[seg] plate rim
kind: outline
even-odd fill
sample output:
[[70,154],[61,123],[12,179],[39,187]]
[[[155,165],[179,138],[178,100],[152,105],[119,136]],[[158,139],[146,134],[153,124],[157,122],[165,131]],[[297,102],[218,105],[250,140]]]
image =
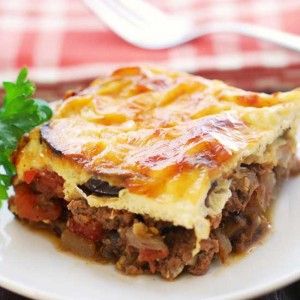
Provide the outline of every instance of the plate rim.
[[[262,284],[258,286],[252,287],[231,293],[224,296],[219,296],[207,298],[205,299],[209,300],[224,300],[228,299],[232,300],[244,298],[249,298],[258,297],[264,295],[293,283],[300,279],[300,270],[294,272],[280,277],[276,280],[270,281],[272,282]],[[11,292],[16,293],[19,295],[27,297],[34,299],[47,300],[73,300],[73,298],[66,296],[61,296],[58,294],[51,292],[46,292],[41,289],[37,288],[29,287],[25,285],[12,280],[5,277],[0,274],[0,287],[4,288]],[[201,299],[197,294],[197,300]],[[107,299],[107,295],[104,295],[105,299]],[[201,280],[201,276],[199,276],[199,280]],[[191,300],[194,298],[190,298]]]

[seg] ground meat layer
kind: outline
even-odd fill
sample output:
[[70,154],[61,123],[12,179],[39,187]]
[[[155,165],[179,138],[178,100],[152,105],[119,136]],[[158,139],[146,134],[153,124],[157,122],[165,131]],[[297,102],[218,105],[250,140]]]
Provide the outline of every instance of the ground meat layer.
[[231,253],[243,253],[268,230],[269,224],[267,217],[267,211],[273,199],[275,188],[282,180],[288,176],[294,157],[290,155],[291,149],[286,148],[285,159],[276,166],[266,164],[262,165],[256,164],[242,165],[226,179],[231,179],[231,196],[221,214],[211,219],[212,230],[209,239],[201,241],[201,251],[193,258],[192,251],[195,247],[196,238],[193,231],[179,226],[173,226],[170,222],[156,221],[149,217],[131,213],[123,210],[116,210],[105,207],[99,208],[89,207],[84,199],[75,199],[68,203],[64,200],[62,191],[63,181],[57,174],[47,171],[38,171],[31,170],[25,177],[25,182],[15,187],[16,196],[10,199],[10,209],[20,218],[29,221],[34,224],[45,223],[59,235],[65,247],[81,255],[98,259],[114,262],[119,270],[127,274],[156,273],[167,279],[173,279],[184,271],[197,275],[205,274],[214,258],[224,262]]

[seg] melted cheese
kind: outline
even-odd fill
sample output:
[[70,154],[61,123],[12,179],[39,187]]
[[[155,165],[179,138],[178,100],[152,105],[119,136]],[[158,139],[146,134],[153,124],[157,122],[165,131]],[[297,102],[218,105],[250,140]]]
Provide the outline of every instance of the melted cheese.
[[[221,179],[241,163],[251,157],[251,161],[259,161],[270,145],[288,129],[295,126],[300,104],[300,91],[296,90],[288,93],[279,93],[271,95],[243,91],[226,85],[218,81],[212,81],[183,73],[133,67],[117,70],[111,77],[97,80],[88,88],[58,104],[53,118],[50,123],[32,131],[27,145],[17,153],[17,182],[22,181],[24,172],[32,168],[37,169],[50,168],[65,179],[65,194],[68,201],[80,196],[86,198],[90,206],[100,207],[107,206],[116,209],[125,209],[134,213],[147,214],[155,219],[168,221],[195,230],[198,241],[209,236],[210,228],[209,216],[215,216],[221,212],[230,195],[229,187],[230,181]],[[85,195],[77,186],[84,183],[93,176],[125,188],[119,192],[119,197],[99,197]],[[218,189],[210,195],[209,206],[204,203],[212,182],[218,180]],[[198,246],[193,253],[200,251]]]

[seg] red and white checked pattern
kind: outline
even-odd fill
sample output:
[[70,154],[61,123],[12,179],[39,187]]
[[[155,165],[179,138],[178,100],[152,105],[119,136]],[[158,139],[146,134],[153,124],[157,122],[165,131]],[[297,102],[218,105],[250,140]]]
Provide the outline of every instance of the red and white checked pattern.
[[[0,0],[0,80],[13,78],[20,67],[26,64],[30,69],[31,78],[40,83],[55,83],[65,81],[86,79],[105,74],[117,66],[129,64],[151,63],[200,74],[205,76],[223,79],[242,87],[257,89],[276,88],[286,88],[300,86],[300,54],[279,47],[268,43],[234,34],[217,34],[204,37],[172,49],[155,51],[143,50],[128,44],[113,33],[79,0]],[[238,20],[257,23],[295,33],[300,35],[300,0],[185,0],[151,0],[154,4],[171,13],[179,13],[195,20],[195,26],[214,20]]]

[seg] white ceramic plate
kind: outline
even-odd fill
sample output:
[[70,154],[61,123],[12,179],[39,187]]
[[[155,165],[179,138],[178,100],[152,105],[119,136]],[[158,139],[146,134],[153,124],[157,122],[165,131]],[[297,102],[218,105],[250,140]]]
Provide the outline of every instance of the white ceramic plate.
[[300,278],[300,177],[289,180],[284,186],[274,207],[273,226],[272,231],[261,245],[257,246],[251,253],[225,266],[217,265],[213,266],[205,276],[200,277],[184,275],[173,282],[162,281],[158,276],[146,276],[128,277],[117,272],[112,265],[103,265],[84,260],[75,256],[59,251],[51,240],[30,230],[16,221],[5,206],[0,211],[0,286],[26,296],[37,299],[106,299],[104,300],[119,299],[165,300],[166,298],[174,300],[195,299],[239,299],[253,297],[281,287]]

